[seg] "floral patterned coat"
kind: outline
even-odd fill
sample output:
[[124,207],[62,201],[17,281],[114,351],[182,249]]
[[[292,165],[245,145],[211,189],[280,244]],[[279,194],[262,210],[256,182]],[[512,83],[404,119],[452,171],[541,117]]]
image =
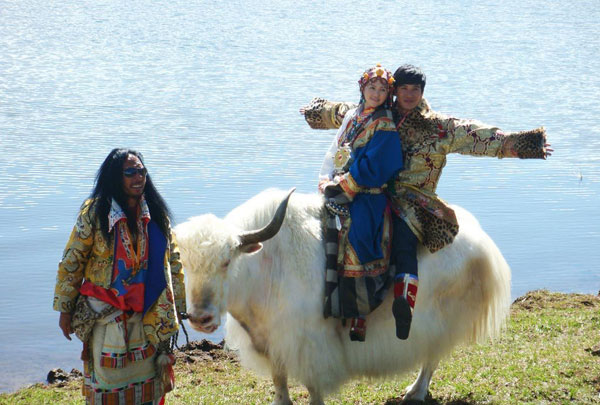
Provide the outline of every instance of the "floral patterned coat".
[[[403,148],[404,168],[387,186],[396,213],[402,217],[422,243],[433,253],[451,243],[456,235],[459,227],[454,211],[435,192],[449,152],[477,156],[532,158],[545,158],[546,133],[543,127],[529,131],[505,134],[498,128],[472,120],[465,120],[443,115],[432,111],[424,98],[419,106],[405,116],[394,115],[395,120]],[[354,106],[350,103],[332,102],[322,99],[314,98],[306,109],[305,118],[312,128],[331,129],[338,127],[345,113]]]
[[[57,276],[53,306],[54,310],[61,312],[69,312],[73,311],[80,287],[84,279],[104,288],[110,288],[113,266],[114,238],[111,233],[110,240],[106,240],[100,228],[100,223],[91,200],[86,200],[82,206],[59,265]],[[166,283],[166,288],[161,294],[155,303],[145,314],[143,318],[143,327],[148,340],[155,345],[167,339],[177,331],[178,325],[176,312],[186,312],[184,280],[183,270],[177,245],[171,231],[167,238],[168,247],[164,255],[164,272]]]

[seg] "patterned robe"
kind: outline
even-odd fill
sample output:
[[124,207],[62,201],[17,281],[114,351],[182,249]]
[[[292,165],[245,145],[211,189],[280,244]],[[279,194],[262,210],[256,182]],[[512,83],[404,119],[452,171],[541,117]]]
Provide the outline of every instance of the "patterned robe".
[[[170,232],[166,240],[166,250],[157,257],[160,263],[162,254],[164,278],[167,286],[162,292],[158,291],[156,300],[146,311],[125,315],[120,311],[97,321],[89,341],[89,356],[84,358],[84,375],[83,392],[89,404],[128,404],[157,401],[170,387],[155,366],[158,343],[166,341],[178,331],[177,312],[186,312],[184,277],[177,244]],[[115,245],[113,228],[108,241],[103,235],[92,200],[87,200],[83,204],[59,265],[55,289],[53,308],[61,312],[72,312],[84,279],[94,285],[108,290],[111,286]],[[90,303],[96,312],[110,305],[91,297]]]
[[[472,120],[465,120],[447,116],[432,111],[424,99],[419,106],[404,117],[395,114],[394,118],[402,143],[405,168],[390,182],[388,190],[395,210],[406,222],[425,247],[434,252],[451,243],[456,235],[459,227],[454,211],[435,192],[449,153],[457,153],[476,156],[489,156],[501,158],[515,157],[522,158],[545,158],[544,145],[546,141],[545,129],[541,128],[522,132],[505,134],[498,128]],[[347,111],[354,106],[350,103],[334,102],[316,98],[312,100],[305,115],[306,120],[312,128],[327,129],[336,128]]]
[[373,114],[372,118],[367,120],[356,136],[350,139],[352,120],[358,111],[354,110],[347,115],[325,160],[324,167],[329,167],[328,163],[334,158],[335,153],[345,146],[350,146],[351,152],[347,168],[341,172],[323,173],[343,190],[344,197],[351,201],[347,204],[351,215],[343,221],[339,232],[329,230],[335,240],[339,234],[340,250],[328,246],[328,256],[336,255],[338,260],[328,260],[326,289],[327,294],[325,315],[341,318],[351,318],[370,313],[380,304],[388,285],[385,273],[388,268],[391,245],[390,241],[391,219],[387,197],[382,191],[387,182],[402,166],[402,160],[395,158],[402,153],[400,140],[396,132],[392,114],[389,110],[381,110]]

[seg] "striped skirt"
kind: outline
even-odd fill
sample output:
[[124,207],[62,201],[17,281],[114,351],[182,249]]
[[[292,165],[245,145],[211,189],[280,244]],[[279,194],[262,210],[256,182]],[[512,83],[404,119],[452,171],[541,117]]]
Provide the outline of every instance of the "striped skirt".
[[386,209],[384,216],[384,224],[381,248],[384,254],[384,258],[365,264],[361,263],[356,253],[348,240],[348,234],[352,219],[349,217],[341,218],[329,212],[324,222],[324,238],[326,251],[325,290],[325,297],[324,316],[342,319],[349,319],[368,315],[382,303],[391,287],[395,271],[395,266],[389,266],[391,250],[392,225],[390,209]]
[[[87,404],[120,405],[158,404],[164,394],[164,388],[161,380],[157,375],[155,364],[156,356],[156,347],[148,342],[143,331],[142,314],[138,313],[128,316],[119,311],[96,322],[89,343],[89,360],[84,361],[84,374],[83,393]],[[96,311],[106,304],[93,298],[89,298],[92,306]]]

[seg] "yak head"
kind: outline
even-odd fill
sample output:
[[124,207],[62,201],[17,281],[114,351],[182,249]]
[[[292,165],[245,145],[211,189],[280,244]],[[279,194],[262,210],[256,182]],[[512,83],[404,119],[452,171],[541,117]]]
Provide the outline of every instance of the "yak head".
[[174,228],[175,235],[180,248],[181,258],[186,276],[186,294],[188,298],[188,312],[185,316],[193,328],[204,333],[212,333],[219,327],[221,316],[226,312],[226,305],[228,271],[231,263],[241,255],[258,252],[262,247],[262,243],[276,235],[282,225],[290,196],[294,189],[292,189],[279,205],[269,224],[258,230],[242,231],[225,220],[210,214],[194,217]]

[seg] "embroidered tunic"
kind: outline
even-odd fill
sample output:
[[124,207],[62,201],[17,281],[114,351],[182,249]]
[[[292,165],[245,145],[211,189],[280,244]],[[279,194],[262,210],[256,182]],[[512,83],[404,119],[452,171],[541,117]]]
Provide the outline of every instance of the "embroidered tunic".
[[[349,139],[353,119],[358,115],[358,110],[351,110],[347,116],[332,145],[338,151],[345,146],[349,146],[351,151],[349,168],[334,176],[335,170],[330,171],[330,178],[341,187],[349,199],[350,221],[348,239],[351,250],[348,254],[352,256],[356,255],[360,262],[352,263],[346,260],[344,264],[346,275],[378,274],[387,269],[387,262],[383,261],[382,240],[384,213],[387,201],[382,188],[395,173],[402,168],[402,160],[395,158],[401,154],[401,145],[390,112],[368,120],[363,129],[353,139]],[[332,154],[330,149],[325,160],[322,172],[327,170],[329,158]],[[319,177],[325,177],[323,172]]]
[[[68,241],[58,268],[53,306],[54,310],[61,312],[71,312],[74,308],[75,302],[79,293],[79,289],[84,279],[102,288],[109,289],[112,281],[114,253],[114,236],[107,241],[100,229],[100,224],[91,200],[86,200],[82,206],[75,225]],[[175,308],[180,312],[186,312],[185,294],[183,268],[180,260],[179,249],[173,235],[168,235],[167,248],[164,254],[164,274],[167,285],[154,304],[145,314],[143,318],[144,329],[150,342],[154,344],[167,339],[177,331],[178,326]]]
[[[383,191],[385,184],[402,166],[400,140],[394,126],[392,113],[388,110],[378,110],[362,124],[360,131],[353,131],[353,122],[359,112],[353,109],[346,116],[326,156],[320,175],[321,180],[331,180],[341,188],[345,197],[350,201],[348,205],[350,216],[343,220],[339,234],[334,225],[328,220],[328,250],[325,315],[340,318],[351,318],[369,314],[381,303],[387,290],[387,273],[390,251],[391,216],[387,198]],[[342,169],[334,168],[333,159],[340,156],[339,151],[349,150],[349,162]],[[337,255],[337,259],[329,260],[330,255]],[[339,242],[339,251],[335,242]]]
[[[544,158],[545,130],[541,128],[529,131],[505,134],[498,128],[472,120],[464,120],[439,114],[431,110],[423,99],[419,106],[405,117],[399,116],[394,117],[403,146],[404,170],[400,171],[390,183],[388,188],[394,209],[407,223],[418,238],[432,253],[452,242],[458,231],[458,224],[453,210],[435,193],[442,170],[446,163],[446,154],[453,153],[480,156],[531,158]],[[348,103],[331,102],[321,99],[313,99],[304,116],[312,127],[333,129],[339,125],[339,119],[352,105]],[[313,117],[318,117],[316,126],[312,124]]]
[[90,306],[98,313],[102,313],[106,307],[112,306],[120,309],[96,321],[91,335],[84,349],[84,372],[83,393],[88,404],[108,404],[123,405],[158,402],[164,393],[172,389],[171,383],[156,365],[157,348],[159,343],[174,335],[178,328],[176,311],[186,312],[183,273],[177,245],[170,230],[168,235],[163,235],[156,224],[152,222],[146,205],[142,198],[141,211],[137,218],[138,236],[135,250],[127,228],[125,216],[118,204],[113,203],[109,217],[110,239],[104,238],[92,199],[83,204],[59,265],[53,306],[56,311],[71,312],[79,294],[86,295]]

